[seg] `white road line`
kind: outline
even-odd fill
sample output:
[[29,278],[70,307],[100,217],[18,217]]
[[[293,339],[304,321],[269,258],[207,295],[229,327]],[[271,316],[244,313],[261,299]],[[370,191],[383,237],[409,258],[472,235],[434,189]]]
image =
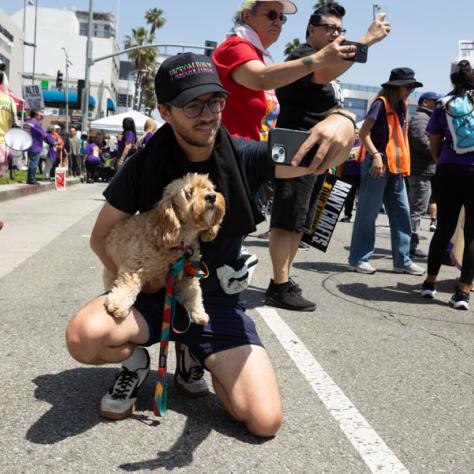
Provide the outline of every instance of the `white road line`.
[[275,309],[265,307],[256,308],[269,327],[274,333],[284,348],[333,417],[339,424],[341,429],[367,465],[372,473],[410,474],[406,468],[384,442],[316,360],[303,343],[280,317]]

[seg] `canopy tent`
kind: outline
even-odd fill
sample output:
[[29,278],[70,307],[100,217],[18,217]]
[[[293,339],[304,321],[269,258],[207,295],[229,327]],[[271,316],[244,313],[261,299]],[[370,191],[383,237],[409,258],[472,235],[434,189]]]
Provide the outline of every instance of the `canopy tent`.
[[[149,117],[137,111],[133,111],[127,112],[106,117],[91,122],[90,127],[91,129],[100,130],[111,133],[120,133],[122,130],[122,125],[123,119],[128,117],[133,119],[135,123],[137,133],[144,133],[144,126],[145,122]],[[158,126],[162,126],[163,122],[161,119],[154,118],[158,122]]]

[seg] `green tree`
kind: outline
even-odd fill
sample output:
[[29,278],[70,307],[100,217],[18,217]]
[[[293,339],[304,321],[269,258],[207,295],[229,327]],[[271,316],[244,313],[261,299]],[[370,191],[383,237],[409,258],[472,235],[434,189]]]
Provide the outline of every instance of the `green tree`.
[[[132,62],[135,74],[136,74],[135,87],[135,93],[134,104],[140,109],[143,95],[143,88],[148,80],[151,71],[155,69],[156,56],[156,52],[154,48],[144,48],[128,52],[128,57]],[[147,44],[151,44],[151,36],[148,30],[142,26],[138,28],[132,28],[131,35],[127,35],[124,43],[125,49],[137,46],[142,46]]]
[[[127,54],[133,64],[136,76],[135,87],[136,85],[134,104],[139,110],[143,102],[147,109],[152,109],[156,106],[156,102],[153,85],[153,79],[156,68],[156,57],[158,52],[156,48],[145,48],[133,51]],[[148,31],[145,27],[133,28],[131,35],[127,35],[125,42],[125,48],[153,44],[156,31],[165,25],[166,20],[163,16],[163,10],[157,8],[153,8],[146,11],[144,17],[150,29]]]
[[294,38],[291,42],[287,43],[284,50],[284,54],[287,56],[288,55],[296,49],[300,47],[301,45],[301,43],[299,39],[298,38]]
[[150,35],[152,40],[154,40],[155,31],[161,28],[166,24],[166,20],[163,16],[163,10],[157,8],[153,8],[146,11],[145,16],[146,23],[151,26],[150,31]]

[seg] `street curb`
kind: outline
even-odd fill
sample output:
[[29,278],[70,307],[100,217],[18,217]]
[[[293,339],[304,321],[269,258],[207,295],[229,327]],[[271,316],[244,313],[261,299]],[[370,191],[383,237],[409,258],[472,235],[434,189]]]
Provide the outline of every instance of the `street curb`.
[[[50,191],[55,189],[55,182],[47,182],[45,183],[41,182],[35,185],[22,184],[8,185],[0,185],[0,202],[18,198],[23,197],[42,192]],[[75,184],[80,183],[80,178],[66,178],[66,187]]]

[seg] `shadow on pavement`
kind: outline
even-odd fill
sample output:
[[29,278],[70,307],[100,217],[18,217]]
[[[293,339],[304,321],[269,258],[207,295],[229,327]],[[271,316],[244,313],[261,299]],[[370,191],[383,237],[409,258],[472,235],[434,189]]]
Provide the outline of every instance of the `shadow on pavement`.
[[56,374],[47,374],[36,377],[33,381],[37,386],[35,393],[36,399],[45,401],[52,405],[51,409],[40,418],[35,424],[31,426],[26,435],[26,439],[36,444],[53,444],[72,436],[78,435],[90,429],[102,420],[98,412],[99,397],[108,389],[108,385],[114,376],[115,369],[97,368],[79,368],[69,370]]
[[[100,423],[115,423],[103,419],[99,414],[98,409],[102,395],[106,392],[114,378],[116,368],[83,367],[69,370],[55,374],[47,374],[36,377],[33,381],[37,386],[34,394],[36,399],[44,401],[52,405],[49,411],[33,424],[26,434],[26,439],[31,442],[44,445],[53,444],[83,433]],[[156,458],[118,466],[125,471],[135,471],[164,467],[169,470],[191,464],[193,460],[193,453],[208,436],[212,430],[250,444],[261,444],[267,440],[254,437],[248,433],[243,425],[231,418],[221,406],[214,394],[200,399],[188,399],[177,394],[174,389],[172,376],[168,374],[168,410],[180,413],[186,417],[185,427],[170,450],[159,452]],[[156,378],[153,371],[140,392],[135,413],[130,417],[154,430],[159,429],[160,418],[153,415],[153,407]]]
[[[348,264],[345,263],[321,262],[316,261],[312,262],[304,261],[306,262],[294,262],[293,267],[298,269],[305,270],[313,272],[326,273],[339,273],[348,271]],[[300,278],[302,277],[300,274]]]
[[413,284],[402,283],[400,282],[393,286],[373,287],[363,283],[338,284],[337,287],[340,292],[345,295],[369,301],[391,301],[403,303],[419,303],[424,301],[428,303],[435,303],[436,300],[427,300],[420,297],[421,281]]
[[[156,458],[124,464],[117,466],[127,472],[152,470],[162,468],[170,470],[191,465],[193,461],[194,452],[207,437],[214,430],[225,436],[234,438],[242,442],[250,444],[263,444],[268,439],[257,438],[248,433],[243,424],[235,421],[222,407],[218,401],[216,396],[212,394],[209,396],[194,400],[180,396],[174,391],[172,377],[168,375],[168,410],[180,413],[186,417],[186,422],[182,432],[168,451],[158,451]],[[138,405],[138,410],[151,410],[153,406],[154,382],[149,381],[141,394]],[[157,419],[153,414],[136,414],[132,416],[145,423],[150,424]]]

